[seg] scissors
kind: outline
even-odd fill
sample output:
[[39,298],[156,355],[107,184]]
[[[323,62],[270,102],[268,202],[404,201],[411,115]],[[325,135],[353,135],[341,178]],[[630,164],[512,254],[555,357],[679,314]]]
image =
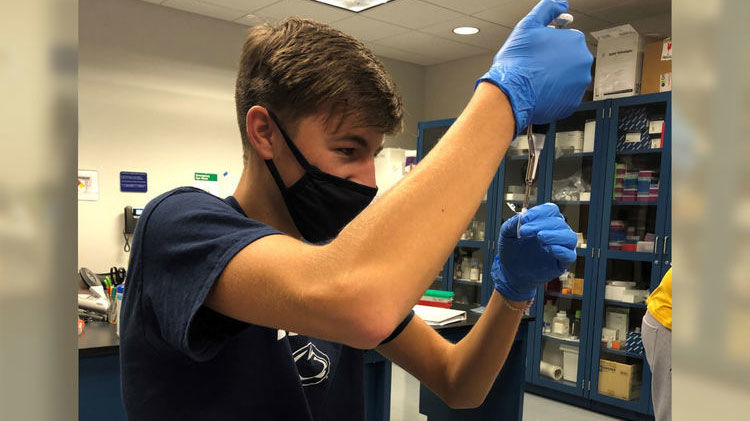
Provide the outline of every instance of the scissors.
[[124,283],[126,275],[126,270],[122,267],[116,268],[118,267],[111,267],[109,272],[110,278],[115,286]]

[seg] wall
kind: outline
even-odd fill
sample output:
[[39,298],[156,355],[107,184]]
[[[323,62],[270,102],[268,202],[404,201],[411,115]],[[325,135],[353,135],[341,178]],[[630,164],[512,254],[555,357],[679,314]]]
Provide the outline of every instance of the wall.
[[[128,254],[123,251],[122,214],[124,206],[142,207],[155,196],[174,187],[192,184],[194,172],[219,173],[221,196],[232,193],[242,169],[241,144],[236,122],[233,94],[237,59],[248,27],[135,0],[79,0],[79,121],[78,168],[99,171],[99,201],[79,201],[78,266],[90,266],[95,271],[107,271],[111,265],[127,266]],[[415,149],[418,121],[422,120],[424,67],[385,58],[384,63],[399,86],[407,108],[404,132],[386,139],[386,146]],[[140,171],[148,173],[148,193],[123,193],[119,191],[119,171]]]
[[481,55],[430,66],[426,68],[424,84],[425,88],[424,110],[423,115],[425,120],[434,120],[457,117],[468,102],[473,93],[476,80],[488,70],[493,56],[489,55]]

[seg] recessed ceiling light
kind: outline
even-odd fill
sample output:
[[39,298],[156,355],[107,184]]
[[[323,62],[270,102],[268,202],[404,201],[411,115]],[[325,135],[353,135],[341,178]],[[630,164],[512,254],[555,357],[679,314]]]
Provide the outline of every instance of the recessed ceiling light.
[[467,26],[463,26],[465,27],[457,27],[453,29],[454,34],[465,35],[471,35],[479,33],[479,29],[475,27]]
[[386,3],[393,0],[315,0],[315,1],[326,4],[345,9],[351,11],[356,12],[360,12],[367,9]]

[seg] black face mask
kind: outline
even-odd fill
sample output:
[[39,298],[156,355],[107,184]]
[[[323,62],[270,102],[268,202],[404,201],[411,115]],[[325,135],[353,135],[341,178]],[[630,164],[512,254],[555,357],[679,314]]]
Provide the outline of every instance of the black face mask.
[[281,177],[272,160],[264,160],[282,194],[283,198],[294,223],[298,230],[307,241],[316,243],[332,239],[337,236],[341,229],[359,214],[363,209],[369,205],[377,193],[377,189],[329,174],[310,164],[294,144],[281,125],[277,117],[269,110],[269,114],[278,127],[288,146],[305,172],[301,179],[289,187],[285,187]]

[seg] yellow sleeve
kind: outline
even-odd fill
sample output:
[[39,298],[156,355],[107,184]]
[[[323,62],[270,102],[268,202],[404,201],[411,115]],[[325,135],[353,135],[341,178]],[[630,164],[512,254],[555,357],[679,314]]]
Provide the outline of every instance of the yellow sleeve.
[[658,321],[665,327],[671,330],[672,328],[672,268],[670,268],[664,276],[660,284],[650,295],[647,301],[648,310],[654,318]]

